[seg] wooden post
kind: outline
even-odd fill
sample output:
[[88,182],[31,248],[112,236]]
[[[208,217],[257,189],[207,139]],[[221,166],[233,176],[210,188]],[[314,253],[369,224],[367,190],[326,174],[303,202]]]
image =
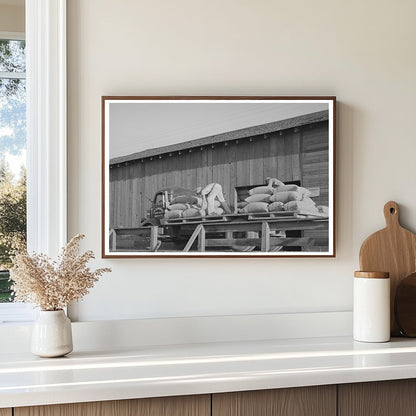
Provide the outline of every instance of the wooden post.
[[268,222],[264,221],[262,223],[262,231],[261,250],[263,252],[269,252],[270,250],[270,228]]
[[150,230],[150,251],[154,252],[158,249],[159,245],[158,242],[158,226],[152,226]]
[[116,237],[117,239],[116,233],[114,229],[111,229],[109,234],[110,242],[110,247],[111,251],[116,251]]
[[191,248],[194,242],[198,236],[201,231],[202,227],[203,228],[202,224],[199,224],[195,229],[192,234],[185,247],[183,250],[184,252],[188,252]]
[[205,236],[206,234],[204,226],[201,223],[201,228],[198,237],[198,251],[201,252],[205,252]]

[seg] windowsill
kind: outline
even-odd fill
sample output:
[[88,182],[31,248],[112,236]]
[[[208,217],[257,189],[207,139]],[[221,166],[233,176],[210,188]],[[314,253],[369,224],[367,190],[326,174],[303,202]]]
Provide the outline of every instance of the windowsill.
[[355,342],[349,337],[324,337],[322,338],[228,342],[158,346],[146,346],[114,350],[76,351],[65,358],[55,359],[41,359],[26,353],[11,353],[0,355],[0,407],[6,407],[166,396],[197,394],[345,383],[412,378],[416,377],[416,340],[397,338],[388,343],[368,344]]
[[[333,312],[317,312],[247,315],[207,316],[156,318],[107,321],[77,322],[72,322],[72,328],[75,351],[91,350],[100,351],[103,345],[112,350],[158,345],[179,345],[202,343],[244,341],[275,339],[305,338],[335,336],[349,336],[352,332],[352,311],[335,311]],[[25,322],[18,322],[7,325],[0,325],[0,355],[6,353],[29,353],[32,325]],[[9,305],[19,307],[19,304]]]
[[35,312],[32,305],[23,303],[0,303],[0,325],[22,325],[31,323],[35,318]]

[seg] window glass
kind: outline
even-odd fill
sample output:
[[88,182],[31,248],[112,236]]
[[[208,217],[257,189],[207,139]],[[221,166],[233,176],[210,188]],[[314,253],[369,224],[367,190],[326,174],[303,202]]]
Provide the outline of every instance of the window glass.
[[22,73],[26,72],[26,65],[25,44],[25,40],[14,40],[0,39],[0,72],[11,72]]
[[21,41],[0,39],[0,302],[8,302],[12,300],[8,270],[11,266],[11,256],[14,250],[26,244],[26,85],[25,42]]

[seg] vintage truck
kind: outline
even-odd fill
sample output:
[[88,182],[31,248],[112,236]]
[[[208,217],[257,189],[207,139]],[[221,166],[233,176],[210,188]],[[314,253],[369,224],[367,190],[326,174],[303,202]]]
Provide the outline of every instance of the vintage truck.
[[146,214],[146,218],[142,219],[140,226],[158,226],[161,224],[161,220],[165,217],[165,214],[168,209],[169,204],[171,204],[176,198],[184,196],[185,197],[196,197],[196,192],[185,188],[179,187],[166,187],[168,188],[163,188],[157,191],[152,200],[151,199],[152,204],[150,208]]

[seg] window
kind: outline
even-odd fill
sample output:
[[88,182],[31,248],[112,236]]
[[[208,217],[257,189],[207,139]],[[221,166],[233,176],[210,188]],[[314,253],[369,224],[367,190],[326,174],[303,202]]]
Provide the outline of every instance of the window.
[[0,39],[0,302],[10,302],[12,298],[10,287],[8,268],[12,265],[10,257],[13,249],[26,244],[26,68],[25,41],[21,39]]
[[[41,252],[55,258],[60,249],[66,242],[66,89],[66,0],[45,1],[33,0],[25,0],[27,76],[26,94],[27,134],[27,244],[28,250]],[[33,308],[29,305],[6,302],[0,304],[0,324],[33,320]],[[0,31],[0,39],[12,39],[8,36],[4,36]],[[14,77],[23,76],[24,70],[19,76],[15,70]],[[21,78],[22,84],[26,84],[25,78]]]

